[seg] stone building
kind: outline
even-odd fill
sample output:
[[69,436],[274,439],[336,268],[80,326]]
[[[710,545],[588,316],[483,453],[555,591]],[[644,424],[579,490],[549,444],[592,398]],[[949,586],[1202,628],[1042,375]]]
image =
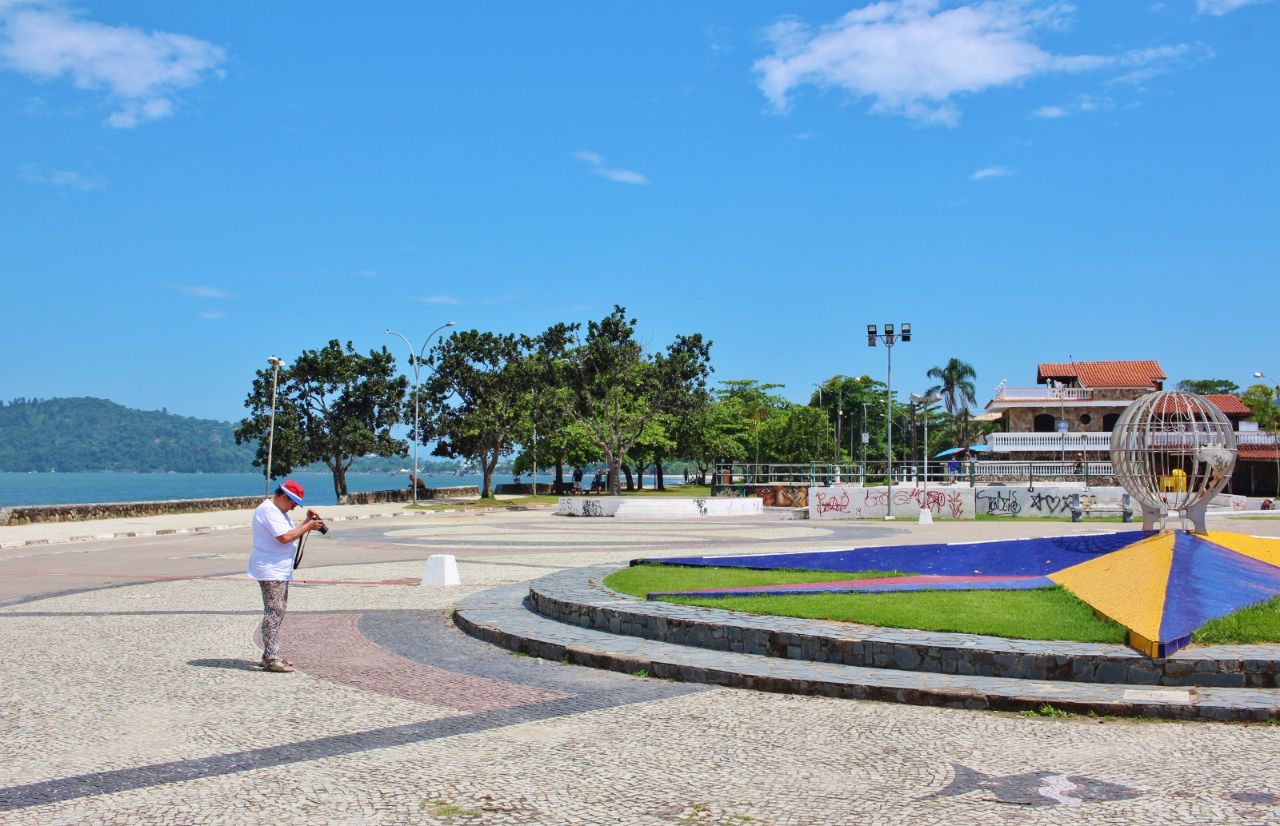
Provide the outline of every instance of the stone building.
[[[1110,434],[1123,409],[1144,394],[1162,389],[1167,376],[1156,360],[1049,363],[1038,364],[1035,387],[1008,387],[1003,381],[980,419],[996,422],[1003,431],[986,436],[988,473],[999,474],[998,463],[1059,463],[1058,468],[1041,468],[1039,475],[1109,477]],[[1275,434],[1260,431],[1249,419],[1252,413],[1236,395],[1226,394],[1206,395],[1230,420],[1236,433],[1238,459],[1230,490],[1234,493],[1257,496],[1276,495],[1280,454]],[[1011,470],[1010,475],[1023,476],[1023,470]]]

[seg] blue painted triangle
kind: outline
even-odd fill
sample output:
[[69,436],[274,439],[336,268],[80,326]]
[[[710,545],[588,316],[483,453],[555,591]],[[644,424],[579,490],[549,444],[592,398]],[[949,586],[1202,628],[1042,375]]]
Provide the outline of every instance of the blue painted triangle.
[[930,544],[899,546],[882,546],[840,551],[805,552],[776,554],[708,557],[704,556],[651,558],[636,561],[679,565],[741,567],[755,569],[798,569],[855,572],[873,570],[936,575],[1043,576],[1112,552],[1153,535],[1155,531],[1126,531],[1109,534],[1053,537],[957,544]]
[[1180,531],[1176,533],[1160,631],[1160,642],[1186,638],[1206,622],[1280,595],[1280,568],[1220,546],[1194,534]]

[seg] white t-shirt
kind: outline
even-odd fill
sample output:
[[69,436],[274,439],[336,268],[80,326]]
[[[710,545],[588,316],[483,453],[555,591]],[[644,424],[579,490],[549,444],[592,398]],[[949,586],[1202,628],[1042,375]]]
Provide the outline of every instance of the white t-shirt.
[[252,520],[252,532],[253,550],[248,562],[247,574],[254,579],[270,581],[291,580],[297,540],[289,543],[281,543],[275,538],[292,530],[294,526],[288,515],[281,511],[269,497],[256,508]]

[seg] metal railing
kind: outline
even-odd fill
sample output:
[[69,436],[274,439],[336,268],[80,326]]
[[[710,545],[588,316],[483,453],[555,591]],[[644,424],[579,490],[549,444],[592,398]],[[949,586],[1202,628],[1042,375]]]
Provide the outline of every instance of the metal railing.
[[1086,388],[1077,388],[1065,387],[1061,388],[1039,387],[1004,387],[996,389],[996,401],[1009,401],[1022,400],[1031,401],[1054,400],[1066,400],[1075,401],[1092,399],[1092,391]]
[[[1113,474],[1111,461],[1028,461],[974,460],[958,462],[956,470],[949,470],[949,462],[930,460],[926,476],[924,464],[897,459],[893,465],[894,484],[953,483],[981,484],[985,482],[1014,480],[1031,481],[1054,480],[1078,482],[1099,482]],[[712,482],[716,487],[766,485],[825,486],[844,484],[870,486],[886,484],[886,464],[881,462],[835,464],[831,463],[786,464],[721,463],[716,466]]]
[[1110,432],[1070,432],[1066,433],[1046,432],[1015,432],[1013,433],[995,433],[987,435],[986,442],[995,452],[1047,451],[1052,450],[1087,451],[1108,451],[1110,447]]

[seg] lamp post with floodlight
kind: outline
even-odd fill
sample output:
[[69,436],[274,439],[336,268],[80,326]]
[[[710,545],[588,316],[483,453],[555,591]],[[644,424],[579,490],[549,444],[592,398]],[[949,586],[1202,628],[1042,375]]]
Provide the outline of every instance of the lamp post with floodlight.
[[404,335],[389,329],[384,329],[385,334],[398,336],[409,347],[410,355],[410,364],[413,368],[414,378],[414,426],[413,430],[414,446],[413,472],[411,485],[412,493],[412,501],[415,506],[418,500],[418,488],[420,484],[418,456],[418,451],[420,442],[419,423],[419,379],[420,367],[424,360],[423,356],[432,338],[442,330],[454,326],[456,322],[448,321],[431,332],[416,355],[411,343]]
[[867,336],[868,346],[874,348],[879,340],[884,343],[887,355],[887,368],[886,395],[887,405],[886,428],[887,463],[887,482],[888,488],[886,520],[893,520],[892,506],[893,502],[892,451],[892,358],[892,349],[897,342],[909,342],[911,338],[911,323],[901,323],[899,332],[895,332],[894,324],[886,322],[883,326],[883,333],[878,332],[875,324],[867,324]]

